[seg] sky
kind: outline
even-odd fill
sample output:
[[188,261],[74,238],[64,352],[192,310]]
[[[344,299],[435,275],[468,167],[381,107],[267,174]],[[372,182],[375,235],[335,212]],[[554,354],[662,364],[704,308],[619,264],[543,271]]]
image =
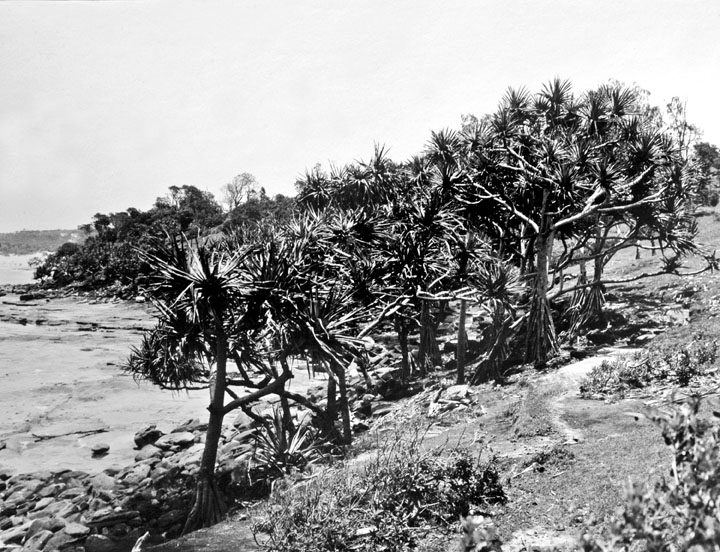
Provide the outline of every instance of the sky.
[[221,187],[239,173],[251,172],[268,193],[294,195],[294,181],[316,163],[339,165],[370,157],[375,143],[385,145],[399,162],[422,150],[432,130],[459,126],[461,115],[493,112],[507,88],[524,86],[535,92],[555,76],[571,80],[577,94],[614,79],[650,90],[650,103],[663,106],[675,95],[687,102],[688,120],[703,129],[703,140],[720,145],[720,2],[716,0],[446,0],[442,2],[421,0],[197,1],[17,1],[0,1],[0,232],[33,229],[73,228],[91,221],[94,214],[122,211],[130,207],[147,209],[172,186],[192,185],[220,196]]

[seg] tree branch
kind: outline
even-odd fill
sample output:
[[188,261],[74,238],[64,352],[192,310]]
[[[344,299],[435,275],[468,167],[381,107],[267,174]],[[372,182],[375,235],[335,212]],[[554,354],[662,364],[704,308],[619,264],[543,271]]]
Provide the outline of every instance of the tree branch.
[[223,407],[223,414],[226,414],[237,408],[247,405],[265,396],[272,394],[281,394],[285,383],[292,377],[291,373],[284,371],[276,380],[264,388],[243,396],[230,402]]

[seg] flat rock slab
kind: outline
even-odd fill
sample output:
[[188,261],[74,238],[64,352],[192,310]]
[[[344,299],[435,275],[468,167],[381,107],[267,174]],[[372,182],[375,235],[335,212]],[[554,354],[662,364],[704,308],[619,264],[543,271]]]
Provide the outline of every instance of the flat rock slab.
[[161,437],[155,442],[155,446],[163,450],[167,450],[175,447],[179,447],[181,448],[189,446],[195,442],[195,434],[187,431],[185,432],[170,433]]

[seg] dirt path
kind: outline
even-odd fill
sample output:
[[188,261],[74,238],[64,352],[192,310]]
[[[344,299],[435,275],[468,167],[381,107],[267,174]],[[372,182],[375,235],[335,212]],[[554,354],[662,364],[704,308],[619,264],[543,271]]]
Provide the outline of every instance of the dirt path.
[[530,385],[521,405],[515,424],[515,434],[520,434],[515,442],[501,443],[497,451],[501,461],[514,461],[508,486],[508,505],[497,521],[505,537],[503,548],[504,552],[518,552],[538,549],[557,550],[575,550],[581,533],[599,524],[606,510],[612,510],[612,504],[618,501],[628,477],[636,479],[649,476],[642,472],[642,464],[634,458],[645,451],[655,458],[662,457],[663,452],[660,440],[655,438],[656,428],[638,422],[625,414],[630,410],[643,409],[642,405],[628,401],[609,405],[603,402],[584,400],[579,397],[579,383],[592,369],[604,361],[632,354],[637,349],[623,348],[605,348],[592,356],[541,376]]

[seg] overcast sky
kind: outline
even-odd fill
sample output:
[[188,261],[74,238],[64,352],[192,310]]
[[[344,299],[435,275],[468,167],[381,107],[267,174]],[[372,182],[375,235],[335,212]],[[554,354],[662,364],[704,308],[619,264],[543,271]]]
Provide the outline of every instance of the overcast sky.
[[614,79],[648,88],[651,102],[662,106],[676,95],[687,101],[689,120],[704,129],[704,139],[720,145],[720,0],[654,0],[338,1],[89,1],[0,1],[0,232],[24,229],[75,228],[99,212],[121,211],[131,206],[146,209],[172,185],[193,185],[219,195],[220,187],[241,172],[253,173],[270,194],[294,194],[294,179],[317,162],[341,164],[370,156],[375,142],[389,146],[392,158],[402,160],[421,150],[431,130],[458,126],[462,114],[492,112],[508,86],[526,86],[533,92],[556,75],[571,80],[577,93]]

